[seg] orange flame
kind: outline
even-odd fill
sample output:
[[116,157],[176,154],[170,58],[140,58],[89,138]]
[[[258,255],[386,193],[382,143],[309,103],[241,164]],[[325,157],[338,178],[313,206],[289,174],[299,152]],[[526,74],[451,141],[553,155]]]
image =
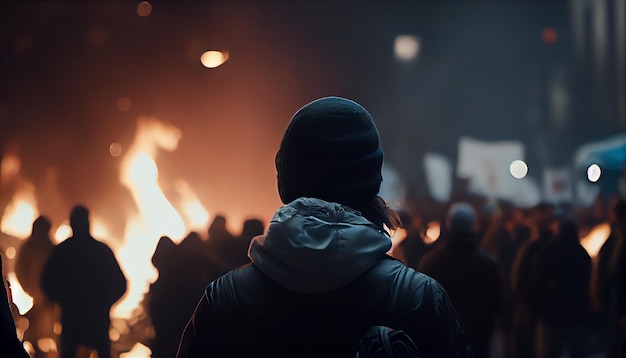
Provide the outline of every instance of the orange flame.
[[609,236],[611,232],[611,228],[609,223],[602,223],[590,229],[589,233],[580,240],[581,245],[585,248],[590,257],[595,257],[599,252],[602,246],[605,242]]
[[20,285],[14,272],[8,272],[7,278],[10,284],[12,300],[17,307],[20,315],[23,315],[30,310],[33,306],[33,298],[26,293]]
[[150,261],[160,237],[166,235],[176,242],[181,241],[184,237],[186,230],[183,220],[165,196],[158,183],[158,170],[155,160],[158,148],[172,151],[176,149],[181,135],[180,129],[164,123],[155,118],[139,117],[137,124],[137,129],[133,143],[123,158],[120,176],[120,180],[131,192],[138,209],[138,215],[129,219],[125,232],[125,242],[117,252],[118,258],[128,280],[128,290],[126,296],[112,309],[112,316],[120,318],[132,318],[149,286],[157,277],[157,273]]
[[6,208],[0,224],[0,231],[9,235],[24,239],[30,235],[32,230],[32,224],[37,217],[38,213],[36,206],[35,191],[34,186],[30,183],[23,183],[15,193]]

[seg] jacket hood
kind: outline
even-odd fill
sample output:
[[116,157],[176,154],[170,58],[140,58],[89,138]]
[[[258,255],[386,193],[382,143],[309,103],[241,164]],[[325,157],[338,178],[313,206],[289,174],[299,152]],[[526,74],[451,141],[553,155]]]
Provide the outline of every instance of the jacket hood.
[[353,209],[342,205],[313,198],[299,198],[279,209],[271,220],[267,233],[252,240],[249,250],[249,256],[253,264],[266,275],[289,290],[300,293],[312,294],[329,292],[344,286],[355,279],[384,258],[391,247],[391,241],[387,235]]

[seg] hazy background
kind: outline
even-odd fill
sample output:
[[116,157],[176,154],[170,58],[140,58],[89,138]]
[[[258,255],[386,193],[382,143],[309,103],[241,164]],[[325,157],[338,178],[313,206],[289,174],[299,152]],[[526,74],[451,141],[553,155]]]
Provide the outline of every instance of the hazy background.
[[[51,216],[56,224],[66,219],[70,206],[80,201],[111,223],[121,223],[134,206],[128,192],[119,182],[120,157],[112,157],[108,147],[115,142],[127,149],[133,141],[138,116],[152,116],[178,127],[182,134],[177,151],[160,151],[157,160],[163,192],[174,193],[174,180],[184,178],[211,214],[221,212],[238,220],[250,215],[269,218],[280,204],[275,186],[274,156],[291,115],[302,105],[321,96],[340,95],[359,101],[372,113],[380,129],[387,163],[395,168],[407,190],[419,198],[428,196],[422,159],[426,152],[435,152],[456,160],[458,138],[466,136],[486,141],[511,140],[524,142],[530,176],[541,177],[542,168],[569,165],[578,146],[624,131],[624,35],[623,0],[566,1],[154,1],[149,16],[138,16],[136,1],[107,1],[81,3],[33,1],[0,3],[0,153],[17,155],[22,163],[20,178],[36,185],[39,211]],[[398,35],[413,35],[420,41],[417,57],[409,62],[396,59],[393,43]],[[229,51],[229,61],[214,69],[203,68],[199,57],[206,50]],[[1,208],[10,200],[13,186],[3,185]],[[130,107],[120,108],[119,100],[130,99]],[[122,223],[111,229],[121,235]]]

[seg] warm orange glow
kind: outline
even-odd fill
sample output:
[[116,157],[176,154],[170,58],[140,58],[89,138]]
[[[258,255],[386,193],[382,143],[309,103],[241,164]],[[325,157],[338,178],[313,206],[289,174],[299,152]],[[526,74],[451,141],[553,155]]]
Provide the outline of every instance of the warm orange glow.
[[148,358],[150,357],[152,353],[150,349],[146,346],[140,343],[136,343],[129,352],[120,354],[120,358]]
[[8,259],[14,259],[16,255],[16,249],[13,247],[11,246],[6,248],[5,254]]
[[37,341],[37,345],[41,351],[45,352],[49,352],[51,351],[55,352],[57,351],[57,347],[55,342],[54,339],[50,338],[42,338]]
[[112,310],[113,317],[124,318],[131,318],[139,307],[144,295],[148,290],[150,285],[157,277],[156,270],[150,262],[159,238],[166,235],[176,242],[180,242],[186,234],[186,228],[182,218],[165,196],[158,183],[158,168],[155,161],[159,148],[171,151],[176,150],[181,134],[180,130],[155,118],[139,117],[137,124],[137,129],[133,143],[123,158],[120,174],[120,182],[130,190],[138,210],[138,215],[130,218],[126,225],[124,245],[118,248],[113,248],[128,280],[128,289],[126,295]]
[[426,234],[423,239],[423,241],[427,244],[433,243],[439,239],[441,231],[441,227],[439,222],[435,221],[432,221],[428,223],[428,228],[427,226]]
[[72,235],[72,231],[68,223],[66,222],[65,222],[59,226],[55,232],[53,236],[53,238],[56,244],[60,243],[64,241]]
[[149,16],[152,10],[152,5],[147,1],[141,1],[137,6],[137,14],[142,17],[146,17]]
[[210,68],[215,68],[221,65],[227,61],[229,57],[229,52],[213,51],[205,51],[201,56],[201,62],[205,67]]
[[26,293],[25,293],[23,289],[19,283],[14,272],[8,272],[7,278],[10,284],[12,299],[14,303],[18,308],[20,315],[23,315],[31,309],[33,305],[33,298]]
[[198,231],[206,229],[209,224],[209,214],[206,209],[199,200],[186,181],[179,179],[176,184],[176,188],[181,196],[181,207],[183,212],[186,225],[189,230]]
[[2,182],[6,182],[10,180],[16,176],[19,172],[21,167],[21,162],[18,157],[12,154],[6,154],[0,162],[0,177]]
[[124,97],[119,99],[117,105],[118,105],[118,109],[122,112],[125,112],[131,109],[132,105],[132,103],[130,99],[126,97]]
[[611,228],[609,223],[602,223],[592,228],[589,232],[585,237],[581,238],[580,242],[590,256],[593,257],[597,256],[602,246],[605,242],[609,236],[611,232]]
[[112,143],[109,147],[109,151],[112,157],[119,157],[122,153],[122,148],[121,144],[117,143]]
[[35,191],[34,187],[30,183],[25,183],[18,189],[5,209],[4,214],[0,223],[0,231],[9,235],[24,239],[31,235],[32,228],[32,224],[39,214],[36,208]]
[[397,228],[393,233],[391,237],[392,244],[392,248],[390,250],[390,255],[394,251],[397,246],[405,239],[407,235],[407,231],[406,230],[402,228]]

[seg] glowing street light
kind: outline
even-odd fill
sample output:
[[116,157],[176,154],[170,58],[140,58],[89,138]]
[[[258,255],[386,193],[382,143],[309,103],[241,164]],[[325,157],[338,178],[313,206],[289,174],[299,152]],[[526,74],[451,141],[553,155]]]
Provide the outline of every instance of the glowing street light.
[[214,51],[205,51],[201,56],[200,60],[202,65],[208,68],[215,68],[221,65],[227,61],[229,57],[228,52]]
[[597,164],[593,164],[588,167],[587,172],[587,176],[589,181],[592,182],[597,182],[599,179],[601,175],[601,169]]

